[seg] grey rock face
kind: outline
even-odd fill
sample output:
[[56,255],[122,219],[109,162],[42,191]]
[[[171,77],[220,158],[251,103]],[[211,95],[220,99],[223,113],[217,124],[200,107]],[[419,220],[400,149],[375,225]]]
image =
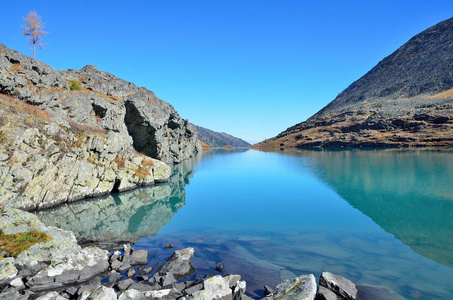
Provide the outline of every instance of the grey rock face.
[[[102,195],[115,191],[121,191],[168,180],[170,169],[156,158],[169,163],[179,163],[201,150],[195,129],[179,116],[172,106],[157,98],[152,92],[90,66],[79,70],[57,71],[42,63],[0,45],[0,95],[0,106],[2,141],[0,148],[0,192],[3,196],[1,202],[7,205],[29,210],[48,208],[59,204]],[[67,83],[77,79],[82,89],[70,91]],[[146,154],[155,160],[150,160]]]
[[293,279],[286,280],[277,285],[276,289],[269,295],[264,299],[294,300],[298,299],[299,300],[314,300],[316,295],[317,285],[313,273],[308,275],[303,275]]
[[358,299],[359,292],[356,284],[353,282],[341,276],[337,275],[327,272],[323,272],[320,277],[319,282],[320,286],[325,287],[334,292],[345,299],[349,300],[353,300]]

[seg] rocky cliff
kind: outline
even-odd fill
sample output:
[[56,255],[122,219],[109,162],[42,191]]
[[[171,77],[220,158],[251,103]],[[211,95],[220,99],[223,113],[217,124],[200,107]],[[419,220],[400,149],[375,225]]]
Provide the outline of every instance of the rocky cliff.
[[181,118],[171,105],[159,99],[150,91],[115,77],[88,65],[80,70],[56,71],[46,64],[23,55],[0,44],[0,202],[5,205],[28,209],[46,208],[62,203],[124,190],[168,180],[171,168],[161,162],[178,163],[190,157],[201,148],[194,128]]
[[324,108],[306,121],[291,127],[274,138],[265,141],[258,145],[265,146],[329,147],[342,146],[360,147],[365,146],[382,146],[386,147],[413,146],[452,146],[453,139],[453,17],[439,23],[415,36],[389,56],[384,59],[360,79],[353,83]]
[[251,145],[249,143],[241,139],[222,132],[223,133],[213,131],[209,129],[204,128],[200,126],[194,125],[198,133],[199,141],[203,142],[212,147],[222,147],[226,146],[241,147],[246,147]]

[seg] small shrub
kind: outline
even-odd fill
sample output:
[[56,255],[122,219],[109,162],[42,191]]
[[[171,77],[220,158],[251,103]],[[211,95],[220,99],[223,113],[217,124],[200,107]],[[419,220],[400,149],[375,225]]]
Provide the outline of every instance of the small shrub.
[[81,88],[79,84],[78,83],[77,79],[73,79],[73,80],[70,87],[71,90],[81,90]]
[[13,63],[11,66],[11,71],[17,72],[19,71],[23,71],[24,69],[20,67],[20,64],[18,63]]
[[125,158],[123,157],[121,158],[117,156],[116,158],[115,156],[114,162],[116,163],[119,170],[123,170],[125,165]]

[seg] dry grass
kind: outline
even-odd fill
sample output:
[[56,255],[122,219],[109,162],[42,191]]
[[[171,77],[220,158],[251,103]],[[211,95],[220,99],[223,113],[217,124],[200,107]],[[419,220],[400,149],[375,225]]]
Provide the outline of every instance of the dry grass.
[[118,157],[115,157],[114,161],[117,165],[118,170],[123,170],[125,166],[125,159],[126,158],[122,157],[116,156]]
[[8,96],[3,94],[0,94],[0,99],[5,101],[3,103],[14,109],[18,112],[29,114],[40,120],[49,120],[50,116],[50,114],[43,109],[25,102]]
[[147,169],[140,165],[138,169],[133,171],[135,171],[135,172],[133,176],[134,177],[141,179],[145,179],[147,177],[151,175],[151,174]]
[[22,69],[19,63],[13,63],[11,66],[11,71],[16,72],[25,70],[23,68]]
[[453,89],[450,89],[446,91],[432,96],[426,97],[430,99],[437,98],[448,98],[453,97]]
[[29,249],[33,245],[37,243],[46,241],[51,240],[51,237],[45,233],[40,232],[37,230],[32,230],[32,231],[14,234],[4,234],[0,230],[0,251],[5,252],[7,256],[15,257],[25,250]]
[[108,131],[106,129],[91,125],[78,123],[71,120],[67,120],[70,126],[72,131],[76,133],[81,133],[86,135],[89,134],[97,134],[101,136],[101,137],[105,137],[106,132]]
[[209,149],[213,147],[203,142],[200,142],[203,149]]

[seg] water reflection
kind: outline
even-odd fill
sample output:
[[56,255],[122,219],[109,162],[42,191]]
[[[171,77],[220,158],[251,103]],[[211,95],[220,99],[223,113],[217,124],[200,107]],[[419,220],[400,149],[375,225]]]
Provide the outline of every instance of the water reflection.
[[450,181],[453,170],[452,152],[430,151],[423,150],[411,151],[390,150],[368,151],[304,151],[293,153],[310,159],[309,167],[334,189],[342,198],[368,216],[382,228],[393,235],[418,253],[424,256],[447,266],[453,267],[453,186]]
[[73,231],[80,243],[84,244],[92,242],[103,244],[114,244],[122,242],[129,242],[136,243],[141,237],[154,236],[164,226],[169,222],[174,215],[185,203],[186,194],[185,187],[193,175],[194,169],[200,158],[199,156],[193,159],[184,161],[180,164],[173,166],[173,171],[169,182],[147,187],[135,189],[131,191],[109,195],[92,200],[87,200],[69,204],[65,204],[52,209],[37,212],[38,218],[46,224]]

